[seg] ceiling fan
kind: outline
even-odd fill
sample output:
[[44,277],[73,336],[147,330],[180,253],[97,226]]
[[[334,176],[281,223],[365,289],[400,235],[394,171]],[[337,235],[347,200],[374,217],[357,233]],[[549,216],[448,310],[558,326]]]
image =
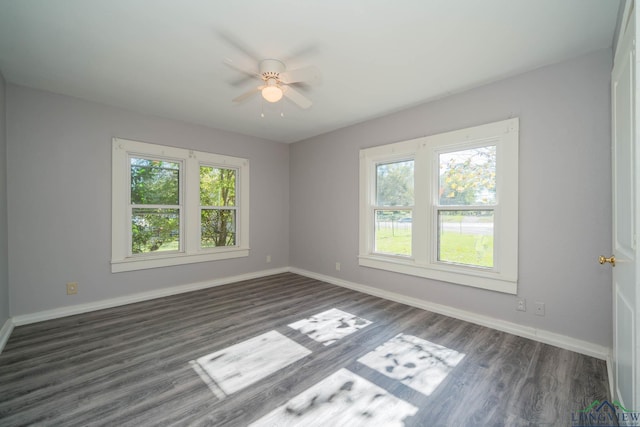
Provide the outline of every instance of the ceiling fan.
[[308,109],[312,104],[311,100],[298,91],[292,86],[302,84],[306,82],[311,83],[319,79],[319,73],[316,67],[310,66],[291,70],[287,70],[284,62],[276,59],[265,59],[260,61],[258,65],[258,72],[250,71],[246,70],[235,65],[231,60],[227,59],[225,64],[251,77],[262,81],[261,85],[257,86],[233,99],[233,102],[240,103],[248,99],[257,93],[260,92],[264,100],[268,102],[275,103],[285,97],[301,108]]

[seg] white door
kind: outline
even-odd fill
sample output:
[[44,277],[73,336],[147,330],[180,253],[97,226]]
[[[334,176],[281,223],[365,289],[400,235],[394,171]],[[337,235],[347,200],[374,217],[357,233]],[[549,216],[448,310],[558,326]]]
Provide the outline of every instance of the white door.
[[638,345],[640,345],[637,311],[640,291],[637,281],[640,276],[637,249],[638,205],[640,198],[638,181],[640,180],[636,166],[640,161],[640,149],[635,131],[636,117],[636,100],[635,16],[636,12],[632,7],[630,19],[620,28],[624,33],[619,41],[612,73],[612,115],[613,197],[613,258],[600,261],[615,261],[613,265],[613,380],[612,399],[628,410],[640,411],[639,392],[640,369]]

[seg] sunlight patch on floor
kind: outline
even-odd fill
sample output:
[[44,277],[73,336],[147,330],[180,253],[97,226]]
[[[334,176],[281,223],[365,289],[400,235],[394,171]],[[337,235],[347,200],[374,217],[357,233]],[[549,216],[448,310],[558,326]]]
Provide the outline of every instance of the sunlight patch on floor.
[[331,309],[288,325],[290,328],[294,329],[327,346],[350,334],[355,332],[371,324],[372,322],[335,308]]
[[418,408],[394,396],[382,388],[345,369],[341,369],[300,394],[255,422],[250,426],[276,426],[280,427],[293,426],[319,426],[342,425],[351,427],[362,426],[404,426],[404,418],[416,415]]
[[410,335],[399,334],[359,359],[357,361],[383,374],[388,377],[399,381],[405,385],[427,396],[431,394],[460,361],[464,358],[464,354]]
[[214,352],[190,362],[192,367],[217,397],[221,399],[254,383],[308,355],[312,352],[276,331],[271,331],[218,351]]

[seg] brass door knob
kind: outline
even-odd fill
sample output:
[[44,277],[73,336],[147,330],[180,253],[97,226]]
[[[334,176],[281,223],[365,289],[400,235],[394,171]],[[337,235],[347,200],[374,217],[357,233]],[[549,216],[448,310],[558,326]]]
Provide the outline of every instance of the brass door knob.
[[611,257],[607,258],[606,257],[601,255],[600,257],[599,255],[599,263],[601,264],[605,264],[603,263],[607,262],[612,264],[612,267],[615,267],[615,261],[616,263],[615,256],[612,255]]

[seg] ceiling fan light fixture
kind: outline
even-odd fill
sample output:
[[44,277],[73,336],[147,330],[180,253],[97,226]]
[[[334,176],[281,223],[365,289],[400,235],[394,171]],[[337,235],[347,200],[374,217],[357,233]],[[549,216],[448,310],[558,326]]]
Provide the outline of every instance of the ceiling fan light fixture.
[[278,85],[276,79],[268,79],[266,86],[262,89],[261,93],[263,98],[267,101],[273,103],[278,102],[283,96],[283,91]]
[[[264,100],[270,103],[277,103],[284,97],[302,109],[307,109],[311,107],[312,103],[308,98],[296,90],[292,85],[306,81],[310,81],[316,79],[318,75],[317,70],[313,67],[300,68],[287,71],[285,65],[281,61],[273,59],[266,59],[259,62],[259,73],[239,70],[246,74],[261,81],[262,85],[253,88],[233,99],[233,102],[240,103],[250,98],[259,92]],[[224,61],[229,65],[231,61]]]

